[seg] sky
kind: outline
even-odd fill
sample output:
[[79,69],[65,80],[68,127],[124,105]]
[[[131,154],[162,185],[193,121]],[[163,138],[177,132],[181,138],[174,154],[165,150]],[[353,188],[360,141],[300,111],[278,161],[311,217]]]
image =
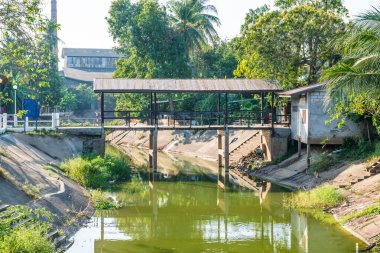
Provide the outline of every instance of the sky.
[[[60,47],[99,48],[112,48],[114,44],[108,33],[107,24],[105,20],[107,16],[112,0],[57,0],[58,4],[58,23],[62,26],[58,34],[61,41]],[[210,4],[215,5],[218,10],[218,15],[222,23],[218,30],[220,37],[224,39],[229,39],[238,35],[246,14],[251,9],[256,8],[264,4],[272,4],[273,0],[210,0]],[[351,16],[354,16],[373,6],[380,6],[380,0],[346,0],[345,4],[349,11]],[[50,17],[50,0],[45,0],[44,6],[46,15]],[[164,4],[167,0],[160,0]]]

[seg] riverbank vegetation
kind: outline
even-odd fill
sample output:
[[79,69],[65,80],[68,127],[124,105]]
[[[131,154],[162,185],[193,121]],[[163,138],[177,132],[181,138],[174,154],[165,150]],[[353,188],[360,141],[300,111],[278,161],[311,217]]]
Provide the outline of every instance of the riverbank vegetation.
[[331,186],[321,186],[316,188],[309,191],[303,191],[291,194],[290,196],[285,199],[284,203],[286,207],[291,208],[296,208],[305,210],[316,209],[324,209],[333,207],[338,205],[342,203],[345,199],[343,195],[335,188]]
[[358,218],[365,216],[369,216],[380,215],[380,202],[376,204],[366,208],[362,210],[356,211],[353,213],[344,216],[339,220],[343,223],[346,223]]
[[117,208],[120,206],[111,197],[107,196],[106,190],[117,188],[117,184],[131,180],[131,162],[130,158],[118,149],[110,145],[106,145],[106,153],[104,158],[94,154],[86,154],[69,159],[63,162],[60,167],[66,175],[81,185],[90,189],[87,195],[92,199],[94,207],[97,209],[105,210]]
[[88,154],[80,156],[67,160],[60,165],[61,169],[71,178],[75,181],[83,186],[95,189],[104,189],[109,187],[113,183],[129,180],[130,176],[130,165],[124,159],[119,156],[115,156],[107,152],[104,158],[103,158],[94,154]]
[[[33,253],[37,252],[44,253],[51,253],[55,252],[55,248],[53,242],[48,238],[48,234],[50,227],[51,215],[43,209],[32,210],[24,206],[15,206],[10,208],[1,214],[0,225],[0,252],[14,252]],[[23,223],[24,220],[28,221]]]

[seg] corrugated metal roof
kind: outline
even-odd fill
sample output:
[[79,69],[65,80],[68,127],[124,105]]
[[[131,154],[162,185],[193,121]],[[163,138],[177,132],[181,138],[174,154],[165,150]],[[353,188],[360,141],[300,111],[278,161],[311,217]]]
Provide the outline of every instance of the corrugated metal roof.
[[116,93],[120,92],[139,93],[148,93],[152,92],[163,93],[210,93],[214,92],[221,93],[229,92],[242,93],[267,92],[276,91],[282,91],[280,84],[259,79],[96,79],[94,82],[94,92]]
[[112,57],[117,58],[119,57],[113,49],[100,49],[82,48],[63,48],[62,51],[62,57],[68,56],[81,57],[79,56],[86,57]]
[[312,84],[314,85],[309,85],[298,88],[283,92],[279,93],[279,96],[282,97],[289,97],[296,96],[309,92],[315,91],[323,88],[324,86],[324,84]]
[[113,77],[113,73],[111,72],[89,72],[81,70],[70,68],[64,68],[62,72],[63,72],[63,76],[66,78],[77,80],[79,81],[92,82],[97,78],[111,78]]

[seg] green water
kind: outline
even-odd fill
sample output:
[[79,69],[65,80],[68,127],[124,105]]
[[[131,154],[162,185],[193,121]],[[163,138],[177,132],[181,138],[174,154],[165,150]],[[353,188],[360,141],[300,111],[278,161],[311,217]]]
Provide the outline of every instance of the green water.
[[147,187],[134,194],[126,194],[124,190],[114,195],[120,200],[127,203],[127,207],[118,210],[95,215],[88,226],[80,230],[74,238],[75,242],[69,253],[98,252],[122,253],[126,252],[179,253],[201,252],[220,253],[230,252],[249,253],[342,253],[355,252],[355,244],[358,240],[337,226],[324,224],[295,210],[287,210],[282,207],[282,202],[284,195],[289,194],[268,185],[263,190],[269,189],[269,193],[257,193],[240,190],[228,192],[218,189],[216,183],[210,182],[160,182],[154,184],[154,190]]

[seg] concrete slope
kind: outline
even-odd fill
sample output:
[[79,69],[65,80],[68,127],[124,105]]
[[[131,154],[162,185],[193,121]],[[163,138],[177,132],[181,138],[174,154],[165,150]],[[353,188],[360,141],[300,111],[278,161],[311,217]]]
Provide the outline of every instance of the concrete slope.
[[[76,154],[68,150],[75,150],[76,143],[64,138],[57,138],[46,136],[25,136],[18,134],[6,134],[0,136],[0,166],[3,176],[6,180],[0,178],[0,190],[8,194],[0,194],[0,204],[12,204],[10,205],[25,204],[33,208],[43,207],[50,211],[53,215],[56,226],[65,227],[68,220],[77,219],[79,214],[89,215],[91,216],[94,211],[90,204],[89,199],[85,196],[83,188],[60,173],[45,169],[48,164],[58,164],[64,159]],[[80,223],[70,225],[68,230],[74,230]],[[57,156],[60,152],[62,150],[59,159]]]

